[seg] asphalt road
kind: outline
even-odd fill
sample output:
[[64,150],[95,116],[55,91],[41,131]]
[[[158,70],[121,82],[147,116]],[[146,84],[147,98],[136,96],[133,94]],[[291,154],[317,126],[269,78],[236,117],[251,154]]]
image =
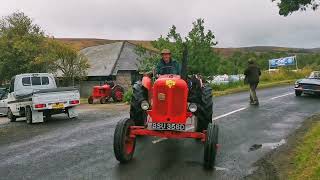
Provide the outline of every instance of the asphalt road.
[[78,120],[69,120],[59,116],[43,124],[27,125],[24,121],[13,123],[4,123],[0,125],[0,179],[33,179],[144,179],[240,179],[251,173],[255,169],[253,163],[277,146],[283,144],[287,135],[300,126],[304,119],[320,111],[319,104],[320,98],[306,96],[298,98],[294,96],[292,87],[280,87],[258,91],[260,107],[248,107],[248,93],[241,93],[220,97],[214,99],[214,120],[220,124],[220,135],[219,139],[221,146],[217,157],[216,170],[209,171],[202,168],[203,148],[201,143],[191,139],[187,140],[160,140],[156,138],[138,137],[134,159],[130,164],[120,165],[115,159],[113,153],[113,132],[117,121],[127,116],[126,107],[119,110],[105,110],[101,108],[94,108],[90,109],[80,108],[80,116]]

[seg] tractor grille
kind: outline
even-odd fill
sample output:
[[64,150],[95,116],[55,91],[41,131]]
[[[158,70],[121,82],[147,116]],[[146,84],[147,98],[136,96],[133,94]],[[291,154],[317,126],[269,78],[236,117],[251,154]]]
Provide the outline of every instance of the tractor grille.
[[[155,102],[157,106],[155,107],[154,111],[158,114],[164,116],[167,114],[168,107],[168,103],[167,99],[169,98],[168,95],[167,90],[168,92],[167,87],[163,86],[162,87],[158,87],[156,91],[156,97],[154,99],[154,104]],[[163,100],[159,100],[158,96],[159,94],[163,94],[165,95],[165,99]]]
[[[183,89],[180,87],[176,87],[171,89],[172,91],[172,97],[174,100],[172,102],[172,106],[170,110],[171,114],[169,115],[176,116],[181,116],[184,111],[187,108],[181,104],[183,104],[182,102],[184,98],[185,100],[184,93],[184,89]],[[174,89],[176,90],[173,90]]]
[[163,87],[158,87],[156,91],[156,95],[163,94],[165,94],[165,99],[161,100],[157,97],[154,98],[154,101],[158,101],[155,103],[157,104],[155,108],[154,109],[155,113],[160,115],[162,116],[166,116],[175,117],[183,115],[184,112],[186,107],[184,106],[182,101],[185,99],[184,94],[185,96],[184,89],[181,87],[175,87],[169,88],[165,86],[161,86]]

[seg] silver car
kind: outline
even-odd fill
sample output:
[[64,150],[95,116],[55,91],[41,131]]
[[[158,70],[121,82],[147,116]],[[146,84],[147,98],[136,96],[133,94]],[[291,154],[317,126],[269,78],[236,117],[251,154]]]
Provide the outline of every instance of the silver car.
[[320,95],[320,71],[315,71],[311,73],[311,75],[307,78],[298,80],[295,84],[295,92],[296,96],[300,96],[303,94],[309,94],[316,95]]

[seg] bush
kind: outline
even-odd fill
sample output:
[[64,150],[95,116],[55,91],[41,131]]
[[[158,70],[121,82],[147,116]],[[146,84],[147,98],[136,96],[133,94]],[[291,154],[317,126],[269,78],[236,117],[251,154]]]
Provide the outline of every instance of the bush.
[[131,101],[133,94],[133,90],[131,89],[129,89],[125,92],[123,100],[125,102],[131,102]]
[[279,69],[278,71],[274,72],[263,72],[260,79],[263,82],[270,82],[288,80],[292,80],[304,78],[304,77],[309,76],[312,71],[312,69],[308,67],[305,67],[305,68],[295,71],[284,69]]
[[244,84],[245,83],[241,80],[236,82],[231,82],[227,84],[211,84],[212,89],[215,91],[223,91],[227,89],[237,88],[238,87],[242,87]]

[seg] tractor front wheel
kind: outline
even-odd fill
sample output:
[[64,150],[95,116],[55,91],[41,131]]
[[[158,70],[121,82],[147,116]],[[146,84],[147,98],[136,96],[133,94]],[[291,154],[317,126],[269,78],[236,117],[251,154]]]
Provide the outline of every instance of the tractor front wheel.
[[88,103],[91,104],[93,104],[93,97],[91,95],[88,99]]
[[120,102],[124,99],[123,98],[124,91],[122,87],[118,85],[115,85],[112,89],[112,99],[116,102]]
[[210,123],[208,126],[207,130],[205,143],[204,146],[204,164],[205,168],[210,169],[214,168],[217,151],[218,141],[218,133],[219,129],[217,124],[215,122],[214,124]]
[[114,143],[113,145],[114,149],[114,153],[117,160],[121,163],[125,163],[129,162],[132,158],[134,153],[136,140],[135,138],[130,137],[130,127],[133,126],[134,126],[134,124],[133,120],[127,118],[122,120],[121,120],[117,123],[116,128],[114,134]]
[[102,97],[100,100],[101,105],[102,104],[106,104],[108,102],[109,98],[105,97]]

